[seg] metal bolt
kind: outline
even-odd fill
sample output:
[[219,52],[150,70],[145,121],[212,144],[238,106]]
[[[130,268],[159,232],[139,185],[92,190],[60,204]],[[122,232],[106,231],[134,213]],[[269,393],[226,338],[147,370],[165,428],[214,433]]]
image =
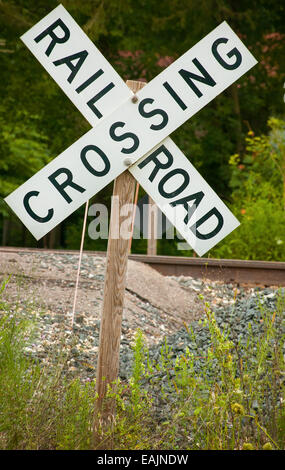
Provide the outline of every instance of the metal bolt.
[[124,159],[124,164],[127,166],[129,166],[133,164],[133,160],[131,158],[128,158]]
[[134,103],[138,102],[138,98],[135,94],[132,98],[132,102]]

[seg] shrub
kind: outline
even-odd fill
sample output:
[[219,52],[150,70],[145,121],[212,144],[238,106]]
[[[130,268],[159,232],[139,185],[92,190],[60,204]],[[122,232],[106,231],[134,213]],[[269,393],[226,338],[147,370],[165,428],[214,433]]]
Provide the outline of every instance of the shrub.
[[[205,303],[205,317],[201,321],[210,338],[210,348],[199,351],[196,332],[185,324],[195,352],[187,347],[183,354],[174,355],[166,339],[161,347],[159,360],[150,360],[141,330],[137,331],[133,348],[133,372],[128,382],[118,380],[114,387],[109,387],[108,397],[116,401],[116,414],[108,426],[102,429],[100,448],[111,444],[113,449],[127,450],[168,449],[217,449],[221,450],[234,449],[281,449],[284,444],[285,428],[284,389],[284,327],[285,295],[280,292],[275,310],[267,310],[261,300],[259,305],[262,328],[259,336],[255,334],[249,322],[246,342],[235,338],[229,339],[229,332],[221,330],[209,305]],[[47,367],[25,355],[25,347],[30,344],[34,324],[25,318],[28,308],[19,315],[10,309],[9,303],[2,302],[0,306],[0,449],[93,449],[94,410],[96,399],[94,381],[84,383],[78,379],[71,379],[66,376],[68,351],[64,350],[56,364]],[[196,350],[200,356],[200,367],[197,368]],[[5,289],[5,281],[0,291]]]
[[250,131],[246,140],[246,149],[244,155],[233,155],[230,160],[232,171],[230,184],[232,188],[232,202],[231,209],[242,224],[210,253],[212,257],[252,259],[284,261],[285,257],[285,138],[285,121],[274,118],[268,120],[270,131],[268,135],[256,136]]

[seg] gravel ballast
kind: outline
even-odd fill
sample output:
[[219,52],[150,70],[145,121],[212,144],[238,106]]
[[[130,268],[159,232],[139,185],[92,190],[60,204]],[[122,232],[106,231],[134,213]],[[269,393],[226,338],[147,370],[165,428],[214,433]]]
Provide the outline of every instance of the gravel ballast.
[[[199,370],[200,359],[210,346],[209,332],[201,323],[205,317],[205,302],[209,303],[211,310],[215,312],[217,324],[223,330],[227,331],[230,339],[236,342],[246,343],[248,336],[248,324],[251,324],[252,334],[256,336],[263,332],[261,309],[268,308],[273,312],[276,308],[278,287],[250,287],[187,277],[164,277],[153,269],[139,262],[129,261],[127,285],[122,325],[122,333],[120,351],[120,378],[127,379],[131,376],[133,355],[132,346],[137,328],[141,328],[149,350],[149,358],[154,361],[159,360],[161,348],[165,343],[165,337],[173,358],[180,354],[185,354],[186,347],[198,357],[195,366]],[[1,253],[1,278],[5,279],[10,273],[12,276],[3,294],[4,300],[9,301],[11,312],[16,311],[25,317],[36,321],[36,337],[26,349],[26,354],[39,360],[43,363],[52,360],[56,361],[61,345],[69,351],[67,366],[68,373],[85,381],[93,379],[96,375],[96,365],[98,350],[100,323],[100,313],[103,295],[105,264],[105,257],[83,254],[74,329],[70,328],[78,259],[78,255],[42,253],[33,254],[32,253]],[[195,333],[196,341],[187,333],[190,327]],[[285,295],[284,287],[280,293]]]

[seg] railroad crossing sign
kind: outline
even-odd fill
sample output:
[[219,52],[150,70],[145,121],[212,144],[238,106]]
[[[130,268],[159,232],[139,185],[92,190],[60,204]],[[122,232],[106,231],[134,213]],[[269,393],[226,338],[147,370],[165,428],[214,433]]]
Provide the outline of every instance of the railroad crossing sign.
[[7,197],[4,199],[34,236],[38,240],[128,168],[132,174],[189,244],[201,256],[239,225],[238,221],[169,137],[171,133],[256,64],[255,59],[226,22],[222,23],[139,91],[135,100],[132,92],[63,6],[59,5],[21,37],[23,41],[90,123],[93,128]]

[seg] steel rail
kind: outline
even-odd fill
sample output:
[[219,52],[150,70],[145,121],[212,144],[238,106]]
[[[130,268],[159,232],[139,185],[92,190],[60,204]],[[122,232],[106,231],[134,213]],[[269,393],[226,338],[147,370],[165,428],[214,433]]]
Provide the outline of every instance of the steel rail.
[[[202,278],[225,282],[226,283],[241,283],[268,286],[285,286],[285,262],[226,259],[198,258],[170,256],[153,256],[141,254],[130,254],[129,259],[145,263],[149,265],[164,275],[169,276],[190,276],[194,278]],[[54,250],[38,248],[4,247],[0,247],[0,252],[15,253],[24,253],[26,252],[37,253],[79,254],[79,250]],[[92,251],[84,251],[84,254],[100,256],[105,256],[106,252]]]

